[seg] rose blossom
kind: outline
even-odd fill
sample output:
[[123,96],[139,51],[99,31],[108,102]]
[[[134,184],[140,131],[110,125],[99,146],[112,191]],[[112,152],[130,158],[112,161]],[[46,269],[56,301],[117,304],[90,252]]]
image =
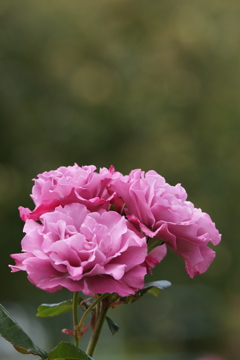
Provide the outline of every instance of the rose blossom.
[[179,184],[172,186],[166,183],[164,178],[154,171],[150,171],[145,173],[139,169],[135,169],[127,176],[117,176],[111,185],[111,189],[116,192],[125,204],[125,212],[129,220],[148,237],[162,240],[175,252],[185,260],[186,270],[191,278],[196,274],[205,272],[215,257],[215,252],[207,247],[208,242],[212,242],[215,245],[219,243],[221,239],[220,235],[209,215],[194,207],[192,203],[186,200],[187,194],[183,187]]
[[121,296],[127,296],[136,292],[143,287],[146,268],[143,264],[147,255],[147,246],[145,236],[138,232],[135,228],[125,217],[114,211],[107,211],[102,209],[97,212],[90,212],[84,204],[73,203],[63,206],[57,206],[54,211],[40,215],[41,224],[31,219],[26,220],[24,228],[25,236],[22,241],[22,249],[23,253],[10,255],[16,262],[16,266],[10,266],[13,272],[23,270],[27,272],[28,278],[35,286],[49,292],[54,292],[64,287],[72,291],[80,291],[91,296],[94,293],[117,293]]
[[95,172],[96,168],[94,165],[79,167],[76,163],[75,165],[66,167],[62,166],[55,170],[43,173],[38,175],[38,179],[34,179],[35,184],[34,184],[31,196],[36,206],[33,212],[27,208],[19,207],[21,219],[25,221],[28,219],[38,220],[41,215],[46,212],[53,211],[57,206],[77,202],[85,205],[91,211],[95,211],[102,207],[107,208],[113,195],[109,192],[107,187],[111,180],[115,169],[111,166],[109,170],[105,168],[100,169],[99,173]]

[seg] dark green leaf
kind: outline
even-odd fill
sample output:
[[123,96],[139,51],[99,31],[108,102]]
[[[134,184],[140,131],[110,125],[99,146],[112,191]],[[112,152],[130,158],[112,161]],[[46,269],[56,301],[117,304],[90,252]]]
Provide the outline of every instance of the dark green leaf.
[[156,238],[149,238],[148,236],[148,254],[152,252],[155,248],[163,244],[164,243],[163,241]]
[[108,324],[110,330],[113,336],[119,329],[119,326],[108,317],[106,317],[106,320]]
[[69,360],[95,360],[89,356],[84,352],[73,345],[69,343],[65,342],[61,342],[52,350],[48,353],[48,359],[51,360],[62,360],[60,359]]
[[[71,310],[72,310],[73,301],[72,300],[68,300],[59,303],[53,304],[43,304],[38,307],[36,316],[39,317],[51,317],[55,316],[60,315]],[[79,305],[83,300],[83,299],[79,297],[78,299]]]
[[163,280],[162,281],[158,281],[150,282],[145,284],[143,289],[139,290],[138,293],[141,297],[142,296],[147,292],[149,292],[156,296],[157,296],[160,291],[172,285],[171,284],[169,281]]
[[0,303],[0,335],[3,337],[13,345],[15,349],[21,353],[28,354],[38,355],[43,359],[47,359],[47,353],[36,346],[33,342],[17,323],[12,319],[10,315],[4,307]]
[[123,302],[126,304],[130,304],[130,303],[134,302],[139,299],[146,293],[151,293],[156,296],[158,296],[159,291],[172,285],[171,284],[169,281],[163,280],[162,281],[158,281],[147,283],[144,286],[142,290],[137,291],[135,295],[131,295],[127,297],[122,297],[121,300]]
[[13,346],[19,353],[24,354],[29,354],[29,351],[26,350],[18,346],[14,345]]
[[42,304],[38,307],[36,316],[39,317],[49,317],[56,316],[69,311],[72,310],[72,304],[73,304],[72,300],[68,300],[70,301],[66,301],[54,304]]
[[136,295],[131,295],[126,297],[122,297],[120,298],[121,302],[126,303],[124,304],[129,304],[136,301],[136,300],[140,299],[141,295],[135,294]]
[[156,281],[147,283],[144,285],[144,289],[148,289],[152,287],[156,287],[160,289],[161,290],[167,288],[171,286],[171,282],[170,282],[166,280],[162,280],[160,281]]

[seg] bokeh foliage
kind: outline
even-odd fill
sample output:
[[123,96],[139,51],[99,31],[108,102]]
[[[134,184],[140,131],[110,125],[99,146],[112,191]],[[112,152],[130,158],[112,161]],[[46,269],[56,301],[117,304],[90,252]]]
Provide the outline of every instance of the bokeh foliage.
[[[190,201],[210,214],[223,236],[222,244],[218,246],[216,259],[207,273],[190,281],[185,273],[183,262],[170,252],[165,260],[156,269],[151,280],[166,279],[173,283],[173,288],[168,290],[157,299],[122,309],[122,325],[128,351],[159,351],[184,353],[185,360],[190,353],[213,352],[224,355],[229,359],[236,359],[240,351],[240,290],[239,235],[240,125],[240,66],[240,24],[240,3],[236,0],[223,1],[191,0],[95,0],[87,1],[69,0],[20,0],[0,0],[0,186],[1,257],[0,268],[2,276],[1,301],[45,301],[45,294],[34,288],[27,282],[25,274],[11,274],[7,267],[10,253],[19,252],[23,225],[16,210],[19,205],[33,207],[29,194],[32,186],[31,179],[41,172],[76,162],[80,165],[94,164],[100,167],[114,165],[120,172],[127,173],[134,168],[155,169],[173,185],[179,182],[187,189]],[[134,326],[136,318],[141,325]]]

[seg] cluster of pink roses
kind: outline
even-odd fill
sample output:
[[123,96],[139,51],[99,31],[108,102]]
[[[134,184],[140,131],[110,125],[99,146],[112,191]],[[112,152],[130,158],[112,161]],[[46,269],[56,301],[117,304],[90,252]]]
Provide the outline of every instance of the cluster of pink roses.
[[[100,169],[98,173],[95,166],[75,166],[63,167],[38,175],[31,196],[36,206],[32,212],[28,209],[20,207],[20,216],[25,222],[24,230],[26,234],[22,241],[22,253],[11,255],[17,265],[11,267],[13,272],[23,270],[27,272],[29,280],[36,286],[48,292],[54,292],[64,287],[72,291],[81,291],[86,294],[117,293],[121,296],[127,296],[134,293],[143,287],[145,274],[161,261],[166,254],[166,244],[185,260],[186,270],[190,277],[205,272],[215,257],[215,252],[207,246],[209,241],[215,245],[220,242],[221,237],[210,217],[188,201],[186,192],[181,185],[171,186],[165,182],[165,179],[154,171],[145,172],[133,169],[127,177],[115,171],[113,167]],[[153,238],[160,240],[155,248],[149,249],[149,243]]]

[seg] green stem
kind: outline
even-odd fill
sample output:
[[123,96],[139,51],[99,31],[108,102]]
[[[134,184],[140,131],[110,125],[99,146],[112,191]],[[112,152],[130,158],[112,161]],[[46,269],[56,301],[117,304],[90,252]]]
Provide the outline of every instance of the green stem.
[[78,318],[78,292],[74,292],[73,299],[73,316],[74,332],[75,345],[77,348],[79,344],[78,333],[77,335]]
[[96,322],[95,327],[89,342],[86,352],[89,356],[93,356],[95,350],[101,331],[109,306],[109,303],[107,302],[102,301],[101,303],[101,307],[99,310],[98,317],[96,320]]
[[93,302],[91,306],[89,306],[87,310],[84,313],[79,323],[76,328],[77,328],[78,331],[80,331],[84,324],[84,322],[88,314],[93,310],[96,305],[106,297],[110,294],[102,294],[101,296],[97,298],[97,300]]

